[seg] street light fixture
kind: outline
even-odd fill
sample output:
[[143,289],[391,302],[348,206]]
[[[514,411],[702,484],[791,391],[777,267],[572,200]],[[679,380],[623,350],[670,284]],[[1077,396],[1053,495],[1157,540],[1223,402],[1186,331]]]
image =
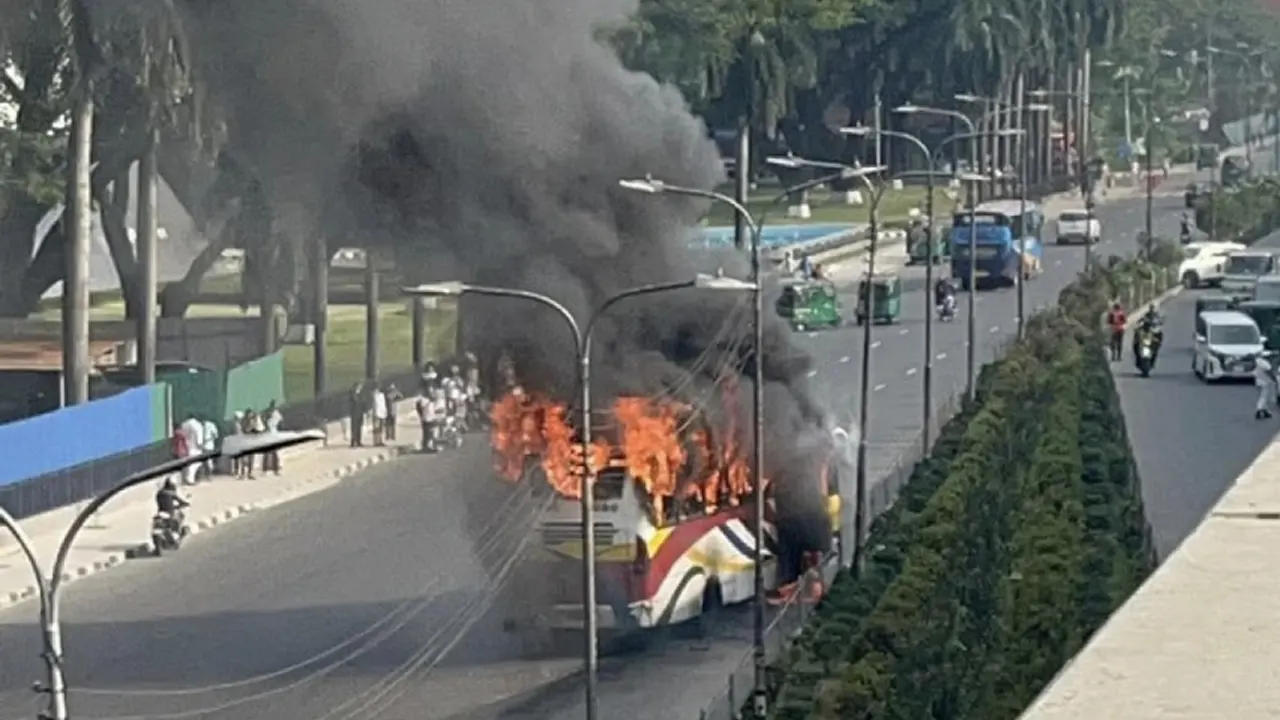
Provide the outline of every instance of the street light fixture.
[[[584,328],[565,305],[546,295],[531,291],[469,284],[464,282],[440,282],[402,288],[403,293],[410,296],[457,296],[473,294],[531,301],[555,311],[565,322],[573,337],[575,357],[578,367],[580,418],[579,444],[582,450],[583,466],[580,496],[583,554],[584,663],[586,672],[586,720],[595,720],[598,716],[598,633],[594,504],[594,476],[591,428],[592,401],[591,386],[591,361],[592,341],[598,320],[614,305],[625,299],[691,288],[720,291],[756,291],[756,284],[722,276],[700,274],[691,280],[643,285],[623,291],[604,300],[588,318]],[[644,182],[655,188],[668,188],[659,181],[636,181],[637,189]]]
[[323,440],[325,435],[319,430],[302,431],[276,431],[254,434],[233,435],[223,439],[221,450],[172,460],[128,477],[88,503],[73,519],[58,545],[51,571],[46,573],[36,553],[33,540],[6,509],[0,506],[0,525],[9,532],[16,541],[34,576],[39,604],[43,652],[47,675],[47,686],[37,685],[38,690],[48,695],[48,707],[44,716],[52,720],[65,720],[69,719],[61,633],[61,593],[66,581],[66,566],[74,542],[88,521],[108,502],[123,492],[151,480],[179,472],[188,467],[217,459],[235,459],[249,455],[278,451],[296,445]]

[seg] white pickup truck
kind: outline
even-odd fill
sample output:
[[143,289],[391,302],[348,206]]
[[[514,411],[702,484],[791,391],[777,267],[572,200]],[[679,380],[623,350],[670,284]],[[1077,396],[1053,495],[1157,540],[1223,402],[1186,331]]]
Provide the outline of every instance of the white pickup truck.
[[1182,246],[1186,256],[1179,266],[1178,275],[1184,287],[1190,289],[1221,284],[1224,274],[1224,269],[1228,256],[1232,253],[1248,249],[1244,245],[1232,242],[1195,242]]
[[1059,214],[1055,222],[1056,232],[1056,244],[1097,244],[1101,239],[1101,222],[1084,209],[1080,210],[1066,210]]

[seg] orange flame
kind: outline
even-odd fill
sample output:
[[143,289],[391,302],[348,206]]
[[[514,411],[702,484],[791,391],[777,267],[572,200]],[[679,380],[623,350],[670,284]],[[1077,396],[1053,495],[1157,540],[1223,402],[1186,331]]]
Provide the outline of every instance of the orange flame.
[[[694,501],[713,511],[718,506],[736,506],[752,489],[750,470],[736,437],[736,385],[727,382],[723,387],[729,426],[722,432],[701,425],[690,429],[685,440],[681,438],[690,408],[674,401],[634,397],[619,397],[611,407],[614,437],[592,439],[590,463],[593,471],[603,470],[614,460],[649,497],[657,517],[662,518],[673,502]],[[539,459],[549,484],[563,497],[580,498],[583,457],[566,405],[515,391],[498,400],[492,410],[492,439],[497,471],[512,482],[520,479],[531,458]]]

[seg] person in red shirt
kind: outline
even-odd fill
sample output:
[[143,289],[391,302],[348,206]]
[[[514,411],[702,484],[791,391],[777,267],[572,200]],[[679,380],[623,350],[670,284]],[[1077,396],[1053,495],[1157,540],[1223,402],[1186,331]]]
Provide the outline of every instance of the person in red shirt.
[[1107,324],[1110,331],[1110,352],[1111,360],[1117,362],[1122,359],[1122,351],[1127,321],[1127,316],[1120,302],[1116,301],[1107,314]]

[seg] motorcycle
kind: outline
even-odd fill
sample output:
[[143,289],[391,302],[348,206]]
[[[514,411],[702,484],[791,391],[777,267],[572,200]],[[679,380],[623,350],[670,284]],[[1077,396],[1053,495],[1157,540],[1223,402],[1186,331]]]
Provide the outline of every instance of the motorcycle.
[[954,295],[947,295],[938,306],[937,310],[939,320],[946,322],[954,320],[956,313],[956,300]]
[[179,549],[183,541],[190,533],[190,528],[185,523],[185,517],[181,512],[175,513],[157,512],[152,519],[151,537],[154,554],[158,556],[167,551],[175,551]]
[[449,447],[455,449],[461,448],[463,444],[463,434],[458,420],[453,416],[449,416],[435,426],[435,432],[434,445],[437,449]]
[[1148,377],[1156,362],[1156,355],[1154,345],[1154,340],[1149,336],[1144,336],[1139,342],[1135,358],[1135,364],[1142,377]]

